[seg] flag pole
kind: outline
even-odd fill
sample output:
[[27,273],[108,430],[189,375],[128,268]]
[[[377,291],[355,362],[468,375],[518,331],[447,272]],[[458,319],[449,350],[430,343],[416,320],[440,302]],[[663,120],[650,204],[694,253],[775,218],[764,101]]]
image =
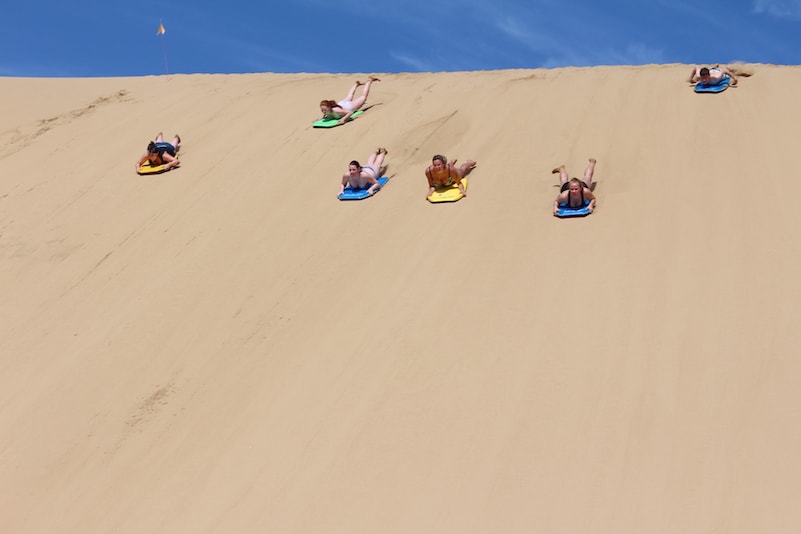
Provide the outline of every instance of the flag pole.
[[164,35],[166,34],[166,30],[160,18],[159,27],[156,34],[161,36],[162,49],[165,68],[165,75],[169,74],[168,66],[168,62],[166,50],[166,44]]

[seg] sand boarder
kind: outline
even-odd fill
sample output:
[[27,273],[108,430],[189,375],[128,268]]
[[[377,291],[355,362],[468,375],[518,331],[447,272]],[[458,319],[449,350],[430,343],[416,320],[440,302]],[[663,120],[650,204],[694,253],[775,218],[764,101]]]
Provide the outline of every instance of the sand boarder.
[[596,159],[590,158],[589,163],[585,169],[583,180],[576,178],[570,179],[564,164],[553,169],[552,173],[560,175],[560,192],[554,201],[553,208],[554,214],[557,214],[561,203],[570,208],[579,208],[585,205],[585,200],[590,202],[587,206],[591,214],[594,209],[596,202],[596,198],[591,189],[593,183],[592,180],[596,163]]
[[378,181],[385,157],[388,152],[385,148],[379,147],[374,153],[370,155],[365,166],[361,166],[359,162],[355,160],[351,161],[349,165],[348,170],[342,177],[339,195],[343,194],[346,187],[350,187],[354,189],[363,189],[367,188],[367,193],[371,196],[380,189],[380,185]]
[[135,165],[136,170],[139,171],[140,167],[148,160],[151,167],[155,167],[161,165],[165,166],[164,170],[168,170],[181,164],[177,157],[177,153],[180,149],[181,137],[176,133],[170,143],[164,142],[163,135],[160,131],[155,139],[148,144],[146,153],[141,156]]
[[[337,119],[340,125],[344,124],[354,113],[359,110],[365,105],[370,89],[372,83],[381,80],[374,76],[370,76],[365,84],[357,80],[344,99],[339,101],[329,100],[322,100],[320,103],[320,110],[323,114],[322,119]],[[363,85],[362,95],[354,99],[357,88]]]
[[723,82],[724,76],[728,75],[731,79],[731,86],[737,85],[738,81],[733,72],[728,67],[722,67],[718,65],[718,66],[712,68],[702,67],[695,67],[691,72],[688,82],[694,85],[698,83],[704,86],[714,86]]
[[433,156],[431,165],[425,171],[428,182],[429,188],[426,198],[430,197],[438,187],[446,187],[453,184],[457,184],[462,195],[466,197],[466,192],[462,181],[476,166],[476,161],[470,160],[456,168],[456,159],[449,163],[446,157],[438,154]]

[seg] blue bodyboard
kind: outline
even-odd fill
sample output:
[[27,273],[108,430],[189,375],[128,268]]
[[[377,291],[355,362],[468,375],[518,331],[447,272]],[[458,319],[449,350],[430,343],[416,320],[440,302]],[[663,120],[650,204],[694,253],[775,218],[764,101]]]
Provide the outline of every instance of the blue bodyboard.
[[579,217],[588,216],[591,212],[589,208],[590,201],[585,199],[583,206],[575,208],[571,208],[567,206],[567,203],[560,203],[555,215],[560,218]]
[[718,83],[713,85],[705,85],[700,82],[696,84],[695,89],[695,93],[719,93],[723,91],[728,88],[731,82],[731,78],[727,75],[724,75]]
[[[355,189],[348,186],[344,190],[344,192],[337,196],[341,200],[359,200],[367,198],[370,196],[367,192],[368,189]],[[378,178],[378,182],[380,186],[376,193],[388,182],[389,178],[383,176]]]

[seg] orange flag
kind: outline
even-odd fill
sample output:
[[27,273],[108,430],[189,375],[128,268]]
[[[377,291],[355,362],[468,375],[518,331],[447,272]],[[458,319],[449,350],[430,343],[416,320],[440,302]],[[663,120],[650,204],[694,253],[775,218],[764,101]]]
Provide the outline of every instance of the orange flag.
[[161,22],[160,22],[156,35],[164,35],[166,32],[165,28]]

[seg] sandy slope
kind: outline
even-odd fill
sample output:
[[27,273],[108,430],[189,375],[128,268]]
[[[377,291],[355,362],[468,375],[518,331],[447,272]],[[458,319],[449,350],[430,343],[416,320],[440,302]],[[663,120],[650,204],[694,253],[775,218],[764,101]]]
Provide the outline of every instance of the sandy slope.
[[[797,195],[801,68],[757,65],[754,76],[720,95],[694,95],[684,82],[687,65],[386,75],[373,88],[370,111],[346,127],[328,131],[310,129],[320,98],[341,98],[356,75],[214,75],[74,80],[0,79],[0,531],[12,533],[411,532],[788,533],[801,531],[801,358],[801,237]],[[577,176],[590,156],[597,157],[598,211],[587,219],[560,221],[549,215],[556,181],[549,169],[563,162]],[[428,205],[423,170],[434,153],[479,161],[466,199],[453,205]],[[337,202],[338,178],[350,160],[365,158],[375,146],[388,146],[390,184],[371,201]],[[183,167],[164,176],[138,177],[132,165],[158,130],[184,135]]]

